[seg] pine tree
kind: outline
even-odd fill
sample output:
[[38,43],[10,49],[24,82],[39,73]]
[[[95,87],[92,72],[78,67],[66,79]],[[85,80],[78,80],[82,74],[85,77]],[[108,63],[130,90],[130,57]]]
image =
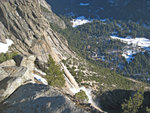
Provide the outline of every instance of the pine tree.
[[140,107],[141,109],[144,97],[143,96],[144,92],[143,88],[142,88],[138,90],[137,93],[134,94],[133,99],[131,96],[128,101],[126,100],[125,99],[125,103],[122,104],[122,107],[123,113],[137,113]]
[[48,68],[46,72],[47,74],[46,79],[47,77],[48,83],[48,84],[56,87],[63,87],[65,84],[65,80],[63,74],[63,73],[60,68],[55,62],[52,58],[53,57],[49,56],[48,64]]

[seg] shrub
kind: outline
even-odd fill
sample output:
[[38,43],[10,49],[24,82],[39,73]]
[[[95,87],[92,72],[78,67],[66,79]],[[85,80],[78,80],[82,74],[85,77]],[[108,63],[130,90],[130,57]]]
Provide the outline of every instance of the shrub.
[[0,63],[1,63],[8,60],[13,59],[13,57],[18,55],[18,53],[16,52],[9,52],[7,53],[1,53],[0,56]]
[[88,97],[84,91],[82,89],[81,91],[75,94],[75,98],[81,102],[87,102],[88,101]]
[[150,108],[146,107],[146,113],[150,113]]

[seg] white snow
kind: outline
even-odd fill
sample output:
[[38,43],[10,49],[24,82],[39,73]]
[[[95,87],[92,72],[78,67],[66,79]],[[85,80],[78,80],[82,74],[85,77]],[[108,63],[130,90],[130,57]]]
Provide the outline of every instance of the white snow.
[[81,6],[88,6],[90,4],[88,3],[80,3]]
[[104,61],[105,61],[105,56],[101,56],[101,60]]
[[[68,89],[74,94],[75,94],[79,92],[81,91],[79,90],[83,90],[86,94],[88,97],[88,103],[91,103],[92,106],[101,111],[102,110],[98,107],[97,106],[93,100],[92,98],[91,91],[93,90],[83,87],[84,86],[77,88],[76,89],[76,85],[71,83],[71,82],[66,76],[65,74],[65,78],[68,83],[69,85],[70,83],[71,88]],[[66,66],[63,65],[65,64],[62,64],[64,68],[65,71]],[[72,78],[75,78],[72,76],[71,74]],[[77,85],[78,87],[78,84]]]
[[105,22],[108,20],[106,19],[100,19],[100,21]]
[[146,38],[134,38],[128,37],[124,38],[115,36],[111,36],[112,39],[116,39],[120,40],[124,43],[127,43],[128,45],[132,44],[134,47],[137,46],[141,47],[142,48],[150,48],[150,40]]
[[104,8],[99,8],[102,10],[104,10]]
[[10,45],[11,46],[13,43],[13,41],[9,39],[6,39],[6,44],[1,42],[0,43],[0,53],[6,53],[8,50]]
[[112,39],[116,39],[122,41],[124,43],[129,44],[127,45],[132,45],[132,47],[136,48],[134,51],[133,49],[131,50],[129,49],[125,51],[124,50],[122,56],[125,57],[126,61],[129,63],[135,58],[132,56],[142,51],[137,49],[139,48],[141,48],[147,51],[150,51],[150,40],[146,38],[142,37],[144,38],[134,38],[128,37],[124,38],[115,36],[111,36]]
[[126,61],[129,63],[135,58],[132,56],[136,54],[136,52],[131,50],[128,50],[121,55],[124,57],[125,57]]
[[42,72],[42,71],[36,68],[34,70],[40,74],[42,75],[46,75],[46,73]]
[[[144,27],[150,29],[150,25],[143,24]],[[150,7],[149,8],[150,10]]]
[[83,16],[79,16],[81,17],[77,17],[77,18],[72,20],[71,23],[72,23],[72,27],[76,27],[80,25],[86,24],[87,23],[91,23],[93,21],[88,19],[87,19]]
[[48,85],[48,82],[45,80],[47,79],[45,79],[40,76],[36,74],[33,74],[34,78],[39,81],[46,85]]
[[[80,25],[83,25],[84,24],[93,22],[93,20],[97,20],[97,18],[89,19],[88,19],[83,16],[80,16],[75,19],[73,19],[71,20],[72,26],[72,27],[76,27]],[[103,22],[105,22],[108,20],[105,18],[103,18],[103,19],[99,17],[98,21],[99,20]],[[106,23],[104,23],[104,24],[105,24]]]

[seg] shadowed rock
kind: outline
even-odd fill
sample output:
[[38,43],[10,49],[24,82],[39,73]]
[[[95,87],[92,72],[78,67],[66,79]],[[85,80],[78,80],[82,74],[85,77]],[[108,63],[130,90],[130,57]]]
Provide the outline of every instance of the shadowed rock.
[[89,113],[79,108],[77,108],[77,106],[62,94],[58,91],[49,86],[41,85],[37,84],[33,84],[29,83],[20,87],[6,100],[1,104],[1,113],[38,113]]

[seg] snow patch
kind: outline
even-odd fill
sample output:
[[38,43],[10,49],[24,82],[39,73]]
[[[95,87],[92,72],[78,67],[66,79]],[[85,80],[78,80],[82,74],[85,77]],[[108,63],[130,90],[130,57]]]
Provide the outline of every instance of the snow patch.
[[99,8],[102,10],[104,10],[104,8]]
[[126,61],[129,63],[135,58],[132,56],[136,54],[136,52],[131,50],[128,50],[121,55],[124,57],[125,57]]
[[36,74],[33,74],[34,78],[39,81],[46,85],[48,85],[48,82],[45,80],[47,79],[45,79],[40,76]]
[[93,21],[89,19],[87,19],[83,16],[79,16],[81,17],[77,17],[77,18],[72,20],[71,23],[72,23],[72,27],[76,27],[80,25],[86,24],[87,23],[91,23]]
[[11,46],[13,43],[13,41],[9,39],[6,39],[6,44],[1,42],[0,43],[0,53],[6,53],[8,50],[10,45]]
[[136,55],[136,54],[141,52],[141,50],[137,48],[141,48],[145,50],[150,52],[150,40],[146,38],[134,38],[128,37],[124,38],[115,36],[111,36],[112,39],[120,40],[120,41],[129,45],[133,45],[131,46],[137,49],[135,50],[131,50],[129,49],[125,51],[124,50],[122,56],[125,58],[128,63],[129,63],[134,59],[134,55]]
[[105,56],[101,56],[101,60],[104,61],[105,61]]
[[[144,27],[150,29],[150,25],[143,24]],[[149,8],[150,10],[150,7]]]
[[100,19],[100,21],[105,22],[108,20],[106,19]]
[[142,48],[149,48],[150,46],[150,40],[146,38],[134,38],[128,37],[124,38],[115,36],[111,36],[112,39],[116,39],[120,40],[124,43],[128,44],[128,45],[132,44],[134,47],[138,46]]
[[88,3],[80,3],[80,6],[88,6],[90,4]]

